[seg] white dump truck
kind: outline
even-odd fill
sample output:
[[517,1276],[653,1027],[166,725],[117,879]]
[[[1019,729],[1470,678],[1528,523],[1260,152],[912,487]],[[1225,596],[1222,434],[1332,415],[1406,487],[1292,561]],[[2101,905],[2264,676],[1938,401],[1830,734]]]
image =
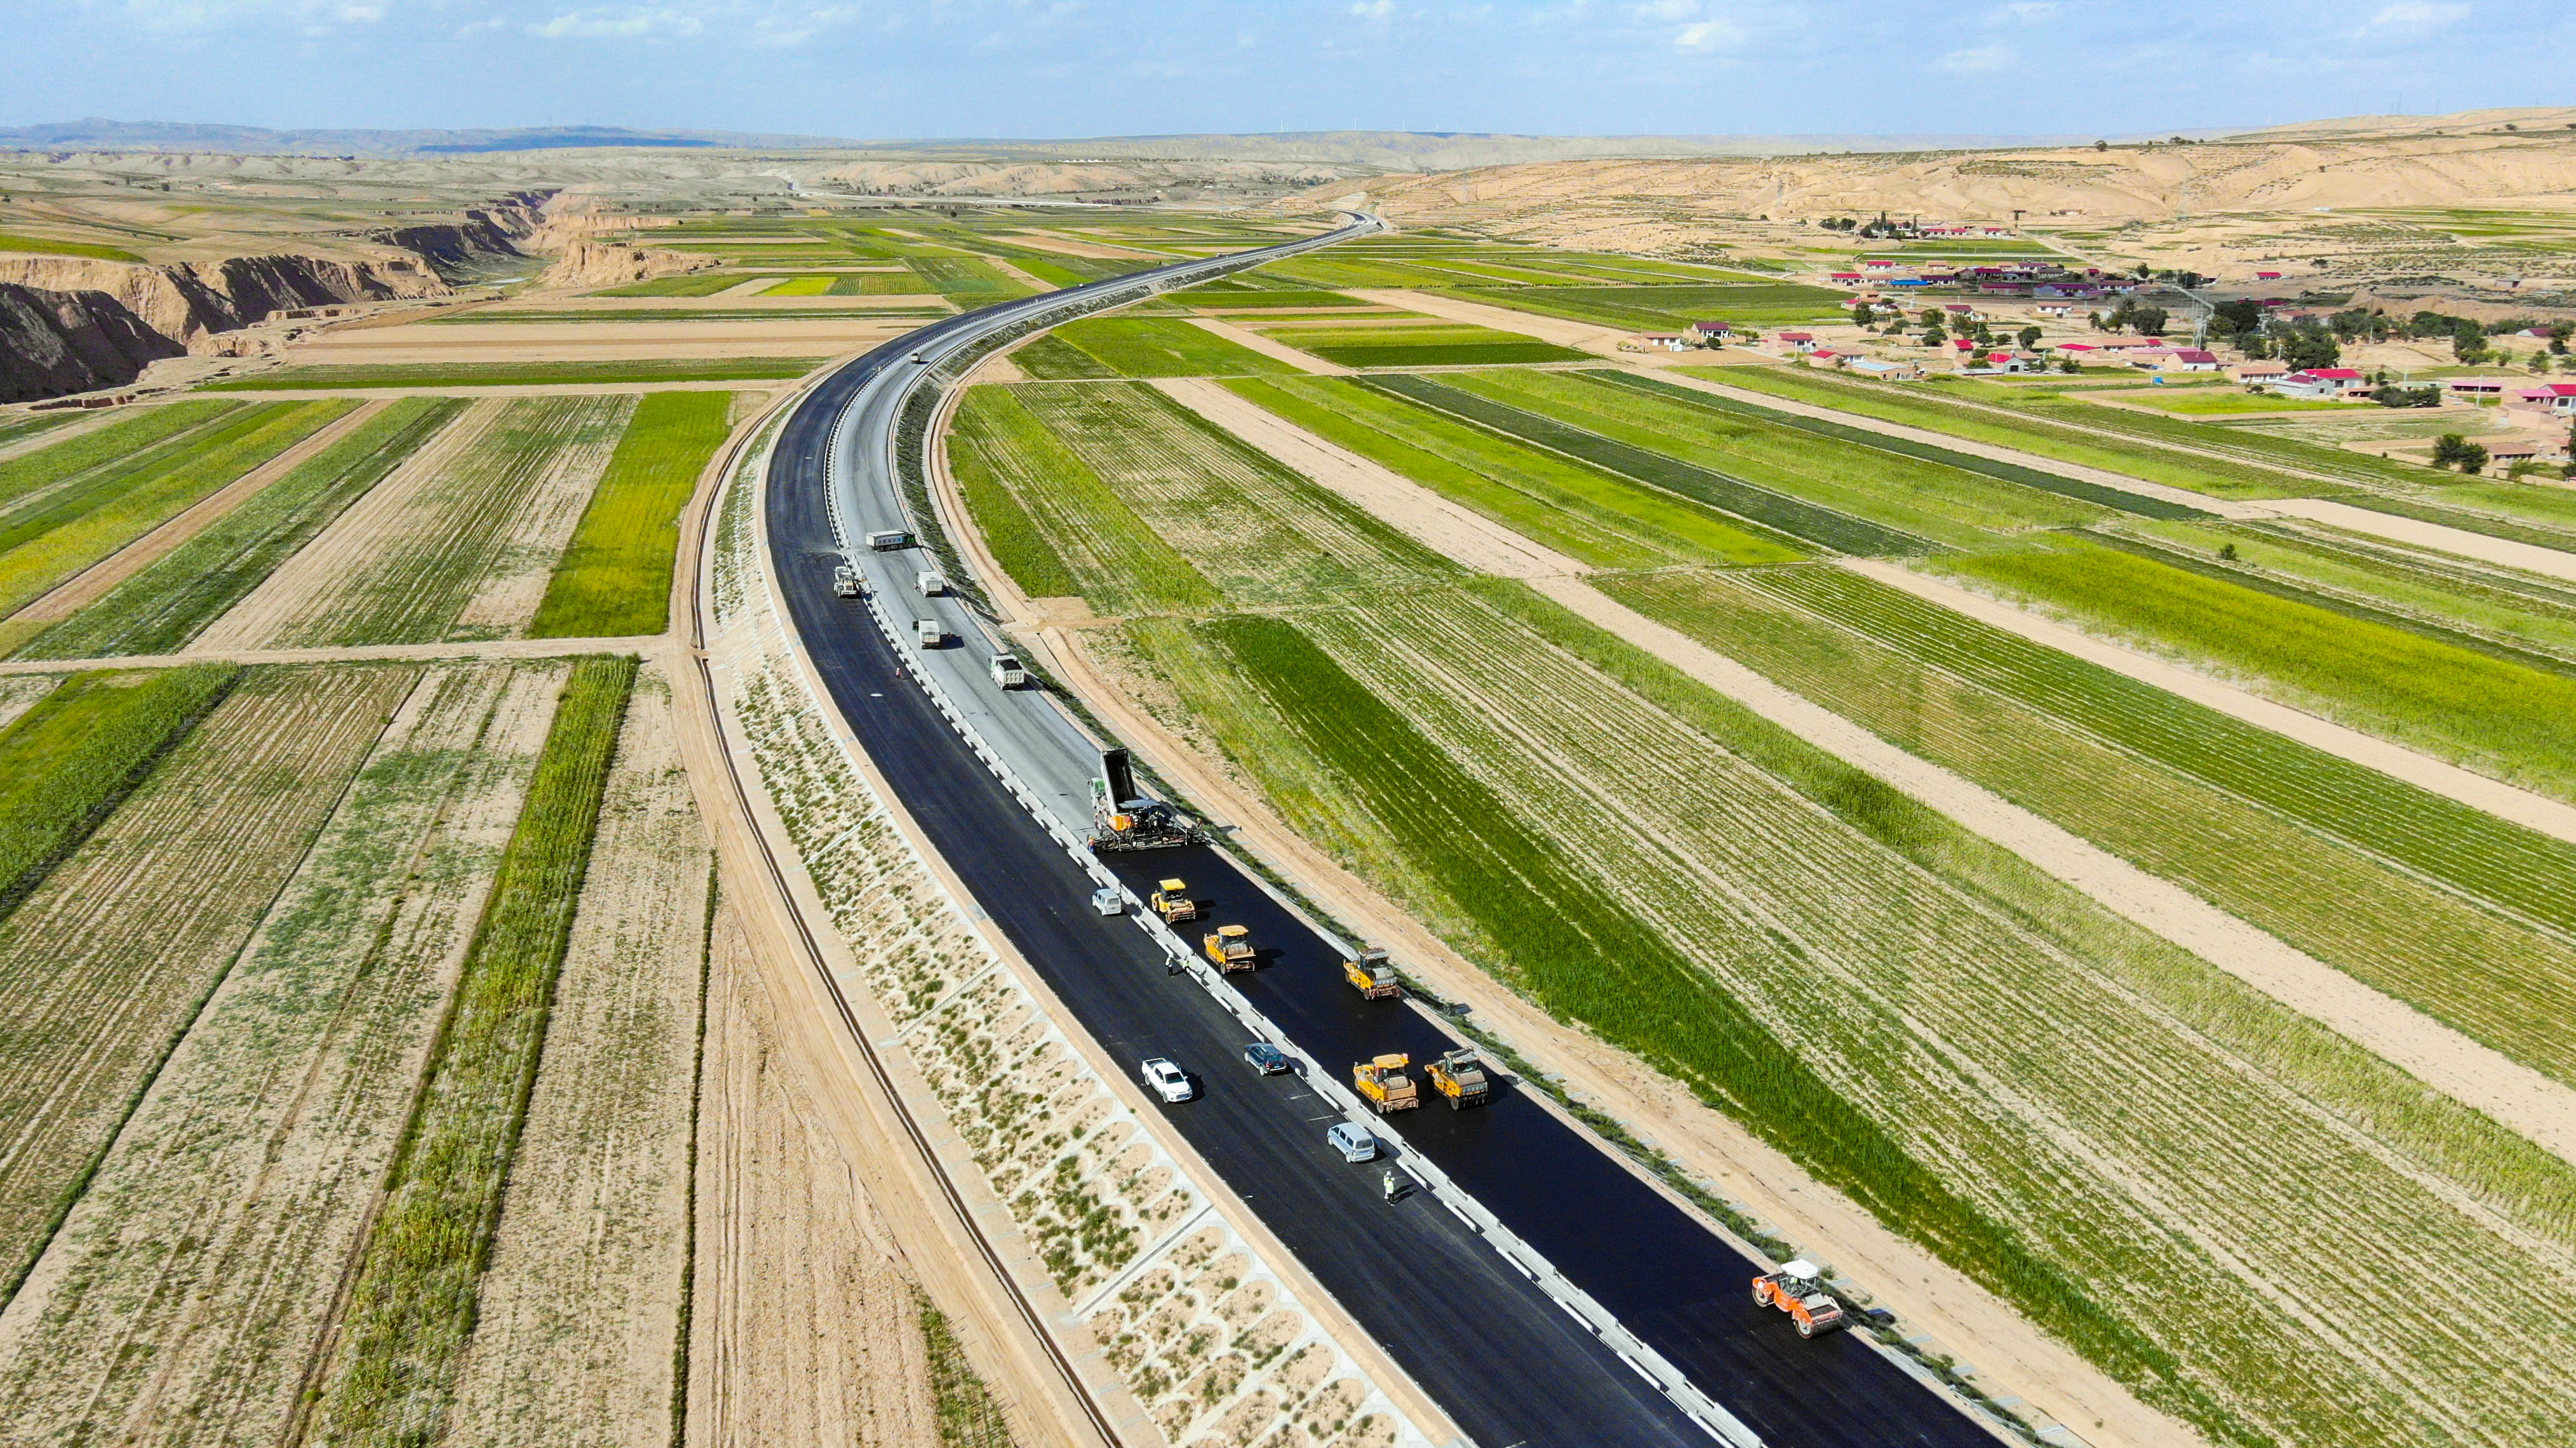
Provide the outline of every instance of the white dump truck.
[[992,678],[997,685],[1005,689],[1014,689],[1028,684],[1029,676],[1025,668],[1015,655],[1007,653],[995,653],[989,657],[989,666]]
[[918,646],[927,649],[940,647],[945,643],[947,635],[943,625],[935,619],[916,619],[913,626]]
[[948,585],[942,573],[934,570],[922,570],[916,574],[916,584],[919,594],[924,598],[939,596],[947,591]]

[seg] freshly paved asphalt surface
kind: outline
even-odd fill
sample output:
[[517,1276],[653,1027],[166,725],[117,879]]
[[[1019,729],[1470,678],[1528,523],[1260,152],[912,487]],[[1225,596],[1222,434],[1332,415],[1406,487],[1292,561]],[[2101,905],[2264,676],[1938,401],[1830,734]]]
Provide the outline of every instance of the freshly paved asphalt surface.
[[[820,385],[785,426],[772,465],[768,520],[781,595],[834,701],[869,754],[972,895],[1112,1058],[1173,1057],[1201,1083],[1199,1099],[1163,1109],[1176,1127],[1368,1332],[1483,1446],[1707,1444],[1710,1437],[1426,1192],[1382,1201],[1380,1165],[1347,1165],[1322,1139],[1340,1113],[1294,1076],[1259,1078],[1239,1063],[1247,1030],[1188,978],[1166,974],[1164,953],[1134,922],[1091,913],[1092,882],[972,754],[911,679],[861,604],[829,595],[830,572],[844,558],[830,524],[825,456],[839,447],[843,515],[853,534],[899,517],[881,468],[887,388],[869,382],[979,332],[970,313],[862,358]],[[1992,1445],[1997,1440],[1939,1395],[1849,1335],[1801,1341],[1783,1316],[1751,1304],[1748,1281],[1759,1270],[1582,1134],[1507,1084],[1488,1107],[1457,1113],[1435,1103],[1392,1119],[1408,1142],[1771,1445]],[[1262,969],[1231,978],[1257,1008],[1328,1071],[1385,1050],[1409,1051],[1418,1063],[1456,1044],[1403,1001],[1364,1002],[1341,980],[1337,953],[1215,851],[1193,848],[1104,857],[1141,895],[1166,873],[1187,878],[1209,924],[1246,923],[1264,948]],[[896,602],[893,611],[947,617],[964,642],[928,654],[955,703],[1047,802],[1088,766],[1082,755],[1021,759],[1081,740],[1038,695],[995,691],[981,672],[986,636],[951,600]],[[877,589],[908,588],[922,553],[861,555]]]

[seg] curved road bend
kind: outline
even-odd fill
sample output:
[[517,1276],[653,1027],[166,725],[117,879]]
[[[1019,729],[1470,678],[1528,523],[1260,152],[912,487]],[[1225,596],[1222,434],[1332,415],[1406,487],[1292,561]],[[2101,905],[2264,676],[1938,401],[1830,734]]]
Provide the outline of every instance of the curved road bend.
[[[974,898],[1113,1059],[1171,1055],[1200,1079],[1201,1097],[1165,1115],[1339,1302],[1480,1445],[1708,1444],[1710,1437],[1426,1193],[1381,1201],[1378,1166],[1348,1166],[1321,1139],[1338,1112],[1293,1077],[1257,1078],[1238,1064],[1245,1028],[1189,979],[1165,975],[1163,951],[1130,921],[1098,918],[1086,905],[1093,882],[977,759],[924,695],[864,608],[830,596],[830,573],[845,558],[833,513],[849,534],[908,526],[891,481],[891,426],[917,352],[935,361],[998,326],[1136,280],[1124,278],[954,317],[860,358],[819,384],[784,426],[773,461],[767,512],[780,591],[837,709]],[[1747,1282],[1760,1270],[1583,1134],[1507,1086],[1487,1109],[1455,1114],[1434,1105],[1396,1119],[1408,1142],[1769,1444],[1992,1446],[1998,1439],[1939,1394],[1849,1335],[1801,1341],[1781,1315],[1751,1305]],[[1454,1043],[1401,1001],[1363,1002],[1340,980],[1338,954],[1218,852],[1195,849],[1106,858],[1131,886],[1180,873],[1214,919],[1247,923],[1265,946],[1263,969],[1232,980],[1290,1039],[1327,1066],[1393,1049],[1432,1056]],[[989,636],[960,602],[913,595],[924,553],[854,553],[890,612],[940,618],[963,644],[923,653],[950,701],[1060,819],[1079,831],[1088,820],[1089,744],[1042,694],[995,690],[981,667]],[[1231,258],[1147,272],[1187,281],[1244,263]],[[1375,229],[1369,221],[1291,247],[1295,250]]]

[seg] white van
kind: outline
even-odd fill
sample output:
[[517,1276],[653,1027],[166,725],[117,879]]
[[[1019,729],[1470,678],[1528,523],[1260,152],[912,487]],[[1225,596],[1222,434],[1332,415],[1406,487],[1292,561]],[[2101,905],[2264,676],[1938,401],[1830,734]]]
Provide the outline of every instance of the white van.
[[1331,1127],[1326,1134],[1328,1144],[1340,1152],[1346,1162],[1358,1163],[1374,1160],[1378,1154],[1378,1141],[1365,1127],[1343,1121]]
[[947,636],[943,625],[935,619],[917,619],[913,625],[918,646],[927,649],[943,646]]

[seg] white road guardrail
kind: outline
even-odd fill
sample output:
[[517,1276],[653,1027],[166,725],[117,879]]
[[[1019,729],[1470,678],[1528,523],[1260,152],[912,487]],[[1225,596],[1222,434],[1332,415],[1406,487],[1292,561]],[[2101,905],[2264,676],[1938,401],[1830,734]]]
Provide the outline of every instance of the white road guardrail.
[[[1397,1146],[1397,1166],[1714,1438],[1735,1448],[1765,1448],[1760,1436],[1692,1384],[1683,1373],[1619,1321],[1408,1143],[1221,976],[1196,958],[1180,937],[1095,857],[1088,847],[979,735],[921,661],[876,588],[864,600],[871,616],[910,676],[976,756],[1099,887],[1118,891],[1132,919],[1194,980],[1245,1026],[1298,1063],[1307,1082],[1353,1122]],[[835,535],[846,550],[849,542],[827,471],[838,463],[840,428],[856,409],[856,398],[835,423],[826,452],[827,506]],[[1326,942],[1348,955],[1352,949],[1248,872],[1245,877],[1271,894]],[[901,380],[889,414],[900,420],[905,398],[927,378],[921,368]],[[898,479],[891,427],[885,457],[887,479]],[[953,338],[940,359],[984,336],[978,333]],[[1170,280],[1195,282],[1202,273],[1192,272]],[[1024,319],[998,319],[997,326]]]

